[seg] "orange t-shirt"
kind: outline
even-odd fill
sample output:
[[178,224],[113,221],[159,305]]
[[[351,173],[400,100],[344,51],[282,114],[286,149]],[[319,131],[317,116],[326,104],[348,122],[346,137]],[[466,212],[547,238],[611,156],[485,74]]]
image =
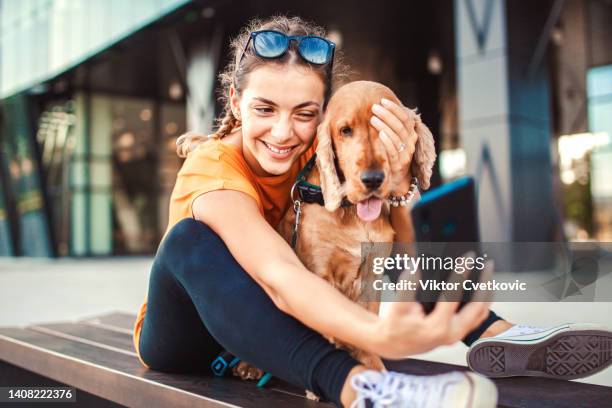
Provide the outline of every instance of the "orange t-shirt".
[[[276,227],[290,204],[290,190],[299,172],[316,151],[316,141],[285,174],[279,176],[259,177],[250,168],[245,160],[239,147],[225,142],[219,139],[210,139],[189,154],[178,173],[174,188],[171,195],[169,213],[169,222],[164,237],[171,228],[182,219],[192,217],[192,202],[199,196],[207,192],[226,189],[240,191],[246,193],[256,201],[260,211],[271,226]],[[140,334],[147,307],[147,295],[139,310],[133,331],[133,343],[139,359],[144,366],[149,367],[140,357],[139,346]]]

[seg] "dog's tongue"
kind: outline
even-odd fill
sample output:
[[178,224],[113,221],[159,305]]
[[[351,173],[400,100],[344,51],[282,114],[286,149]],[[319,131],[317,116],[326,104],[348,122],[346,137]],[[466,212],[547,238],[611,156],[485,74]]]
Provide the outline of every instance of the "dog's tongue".
[[368,222],[374,220],[378,218],[380,214],[382,206],[382,200],[378,198],[370,198],[357,203],[357,213],[360,219]]

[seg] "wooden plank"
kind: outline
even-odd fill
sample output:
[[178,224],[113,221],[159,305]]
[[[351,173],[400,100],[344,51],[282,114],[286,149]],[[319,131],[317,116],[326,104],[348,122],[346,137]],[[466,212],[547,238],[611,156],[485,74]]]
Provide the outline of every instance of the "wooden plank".
[[[0,385],[5,386],[28,387],[66,387],[66,384],[47,378],[7,363],[0,359]],[[76,408],[123,408],[124,406],[91,394],[83,390],[76,389],[76,401],[71,403],[64,403],[46,402],[42,405],[36,404],[4,404],[0,403],[0,406],[8,408],[15,407],[20,407],[63,408],[67,407]]]
[[[84,348],[80,351],[88,350],[92,355],[84,354],[80,357],[84,360],[96,360],[100,348],[115,354],[115,359],[119,359],[118,370],[125,370],[124,364],[126,359],[132,360],[133,365],[129,369],[141,375],[143,370],[148,373],[144,378],[180,387],[181,380],[174,374],[170,375],[145,369],[135,358],[131,337],[131,327],[136,316],[127,313],[115,312],[104,315],[82,320],[80,324],[48,324],[30,327],[42,334],[57,337],[68,342],[76,342],[92,348]],[[495,380],[500,393],[500,407],[540,407],[544,408],[561,407],[595,407],[606,406],[607,401],[612,401],[612,387],[605,387],[575,382],[528,377]],[[432,375],[457,370],[467,370],[467,367],[419,360],[385,361],[388,369],[418,375]],[[273,394],[286,393],[302,396],[304,391],[274,378],[265,389]],[[224,384],[228,382],[238,382],[240,386],[254,387],[252,383],[246,383],[229,377],[222,380]],[[185,376],[187,390],[193,385],[194,376]],[[100,362],[112,369],[116,368],[112,360]],[[197,388],[193,391],[210,395],[209,390],[205,391]],[[310,401],[305,401],[314,406],[327,406],[322,404],[316,404]],[[205,381],[212,378],[200,377]],[[235,392],[243,392],[236,389]]]
[[111,312],[106,314],[84,319],[77,322],[81,323],[93,325],[106,326],[113,328],[120,329],[126,331],[132,332],[135,322],[136,318],[136,314],[132,314],[123,312]]
[[[499,391],[499,404],[507,407],[536,408],[598,408],[612,406],[612,387],[607,387],[570,381],[531,377],[515,377],[509,378],[494,379]],[[468,367],[441,363],[436,363],[413,359],[394,361],[385,361],[386,367],[390,370],[419,375],[431,375],[444,373],[457,370],[468,371]]]
[[[121,331],[117,331],[110,326],[94,324],[90,325],[81,323],[74,324],[68,323],[55,323],[26,327],[28,329],[73,341],[84,343],[118,352],[121,354],[137,357],[133,345],[131,332],[128,334]],[[266,389],[271,391],[283,393],[296,396],[303,398],[305,395],[305,390],[274,377],[267,385]]]
[[231,377],[221,378],[175,374],[170,375],[144,368],[134,357],[129,357],[113,351],[31,330],[14,328],[1,328],[0,333],[0,359],[17,366],[127,406],[168,407],[191,407],[195,405],[205,407],[229,407],[233,406],[250,407],[331,407],[331,404],[316,403],[301,397],[279,392],[272,392],[268,389],[258,389],[253,382],[246,382]]
[[105,348],[121,350],[120,352],[137,358],[131,334],[110,329],[105,326],[90,325],[78,323],[77,324],[67,323],[55,323],[53,324],[45,324],[28,326],[27,329],[65,338],[68,340],[79,341]]

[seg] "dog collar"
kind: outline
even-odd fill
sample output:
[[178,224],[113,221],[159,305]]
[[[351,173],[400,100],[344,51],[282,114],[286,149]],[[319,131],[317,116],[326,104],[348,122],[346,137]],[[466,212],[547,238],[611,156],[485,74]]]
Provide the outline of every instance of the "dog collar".
[[[323,194],[320,186],[315,185],[306,181],[307,177],[312,170],[316,162],[316,153],[315,153],[300,172],[297,177],[297,179],[292,188],[291,195],[291,199],[295,201],[295,193],[297,190],[298,200],[304,203],[315,203],[324,206],[325,204]],[[343,207],[347,207],[353,204],[348,199],[343,198],[341,205]]]
[[[298,232],[301,216],[302,209],[301,208],[302,203],[315,203],[322,206],[325,204],[323,194],[320,186],[315,185],[306,181],[307,176],[312,170],[316,162],[316,152],[299,173],[296,181],[292,187],[291,192],[291,199],[293,202],[293,209],[296,214],[293,233],[292,232],[291,246],[295,249],[297,244]],[[342,207],[347,207],[353,204],[344,197],[341,204]],[[297,189],[298,198],[296,198],[294,194]]]

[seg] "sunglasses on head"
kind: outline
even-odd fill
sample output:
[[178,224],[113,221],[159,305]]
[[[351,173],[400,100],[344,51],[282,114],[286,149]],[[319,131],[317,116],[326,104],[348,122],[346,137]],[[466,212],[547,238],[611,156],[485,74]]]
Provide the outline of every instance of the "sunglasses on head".
[[253,42],[253,49],[256,55],[262,58],[271,59],[278,58],[285,54],[289,47],[291,41],[297,41],[297,51],[303,59],[312,64],[321,65],[330,63],[330,73],[332,68],[335,45],[333,42],[321,37],[309,35],[303,36],[289,36],[283,33],[272,30],[264,30],[252,32],[241,55],[238,65],[240,64],[246,52],[251,41]]

